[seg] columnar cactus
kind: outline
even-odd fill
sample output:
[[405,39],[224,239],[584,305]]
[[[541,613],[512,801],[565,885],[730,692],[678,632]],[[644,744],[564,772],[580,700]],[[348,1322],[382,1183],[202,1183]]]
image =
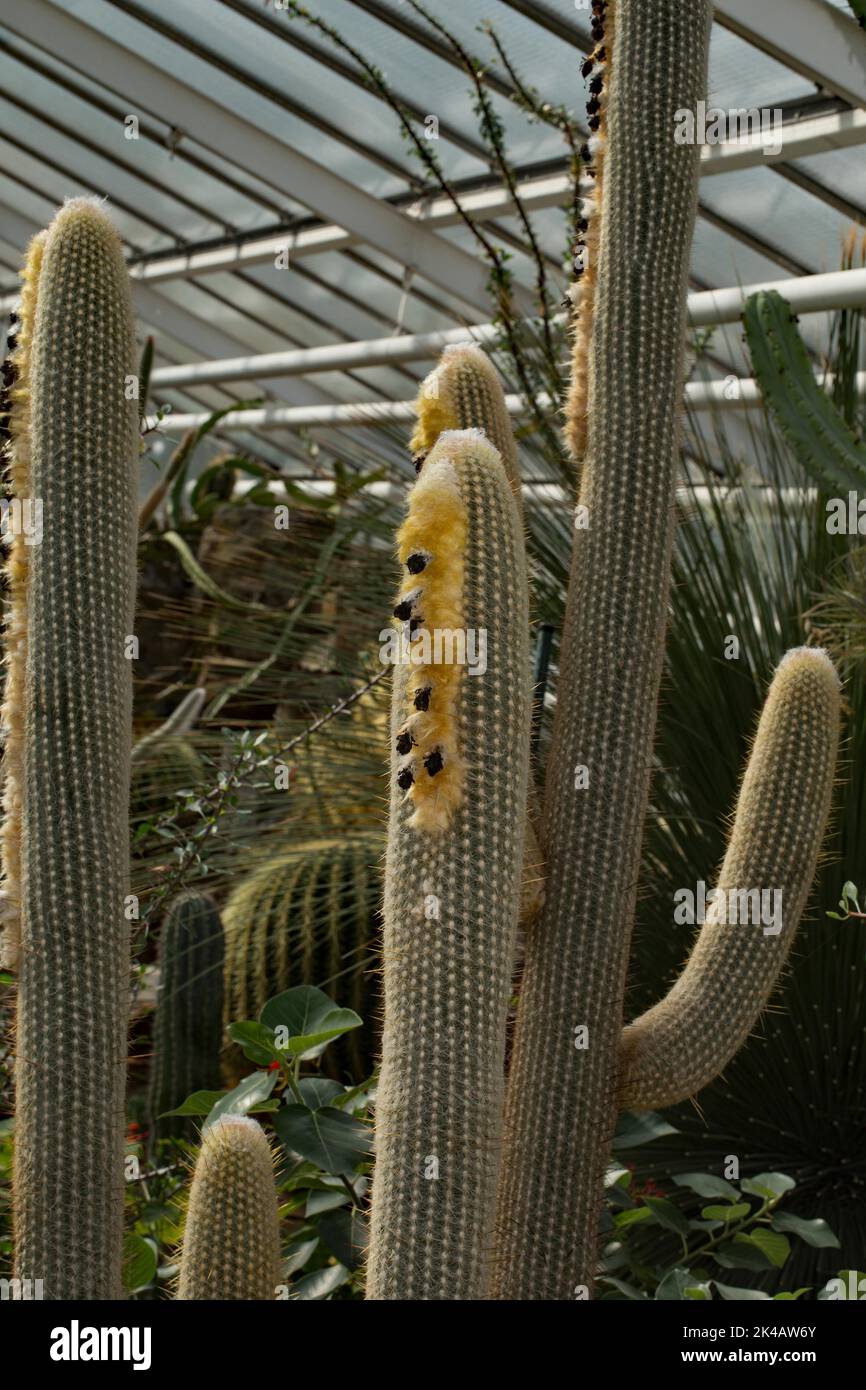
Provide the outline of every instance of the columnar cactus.
[[[377,1121],[368,1297],[374,1299],[473,1299],[487,1283],[497,1163],[500,1154],[506,1029],[521,882],[528,766],[530,699],[527,586],[522,530],[515,500],[498,451],[478,431],[443,432],[423,463],[397,543],[404,577],[395,611],[408,652],[394,667],[390,831],[386,864],[384,966],[385,1013]],[[486,671],[471,672],[444,643],[462,636],[486,641]]]
[[190,1138],[194,1132],[191,1121],[182,1117],[165,1115],[197,1090],[219,1089],[221,1079],[220,1056],[223,1032],[223,964],[225,951],[223,930],[217,906],[208,895],[188,891],[177,898],[172,904],[163,927],[159,945],[160,976],[153,1030],[149,1102],[150,1127],[154,1138],[177,1137]]
[[134,370],[133,320],[126,268],[118,235],[100,205],[84,200],[66,203],[28,257],[22,305],[24,366],[11,476],[15,497],[32,499],[42,507],[42,539],[25,554],[14,546],[9,568],[12,608],[8,635],[6,824],[3,839],[9,931],[19,944],[16,1050],[17,1114],[13,1197],[18,1277],[41,1279],[47,1299],[108,1299],[121,1297],[123,1165],[130,948],[125,896],[128,892],[128,802],[131,726],[131,653],[135,580],[138,407],[129,386]]
[[331,1045],[323,1063],[338,1075],[363,1080],[372,1069],[378,996],[377,974],[370,967],[369,953],[375,939],[380,896],[379,867],[383,845],[379,836],[359,835],[294,844],[263,859],[236,886],[225,904],[226,969],[224,1007],[225,1024],[256,1017],[268,999],[297,984],[311,984],[325,989],[364,1018],[364,1025]]
[[[684,359],[686,281],[697,194],[699,150],[674,142],[675,113],[704,96],[711,7],[707,0],[597,0],[593,7],[597,49],[584,65],[591,95],[578,280],[572,295],[576,333],[565,432],[580,473],[573,562],[560,660],[556,714],[547,770],[541,848],[547,868],[543,909],[528,931],[503,1127],[496,1107],[516,905],[495,877],[515,861],[515,789],[527,781],[521,719],[527,682],[521,646],[524,570],[509,515],[488,505],[470,526],[450,496],[440,500],[442,464],[480,446],[472,435],[441,434],[429,453],[438,410],[423,390],[413,450],[422,455],[400,557],[408,569],[396,612],[421,634],[436,618],[424,581],[431,558],[448,557],[448,624],[498,622],[493,651],[516,654],[505,699],[469,680],[474,708],[456,710],[452,682],[395,671],[392,796],[385,909],[385,1035],[379,1104],[368,1297],[568,1299],[592,1294],[605,1169],[618,1110],[658,1105],[692,1094],[722,1069],[747,1035],[774,986],[808,894],[829,809],[839,728],[839,682],[824,652],[801,649],[787,655],[776,673],[742,786],[732,837],[718,886],[746,906],[749,925],[725,925],[714,905],[683,973],[666,1000],[624,1030],[624,996],[668,604]],[[468,584],[470,558],[480,539],[504,585],[484,608]],[[435,743],[452,778],[430,815],[426,762]],[[487,429],[502,423],[473,348],[461,364],[462,376],[475,371]],[[450,887],[442,923],[424,921],[422,894]],[[404,719],[415,691],[436,711],[432,731]],[[441,1159],[440,1185],[425,1181],[424,1161]],[[446,358],[438,398],[454,409]],[[499,1186],[495,1214],[488,1202],[491,1181]],[[776,908],[767,921],[762,891]]]
[[183,1238],[177,1297],[179,1301],[265,1301],[276,1299],[280,1273],[280,1250],[278,1204],[270,1143],[259,1123],[247,1116],[224,1116],[205,1131],[194,1171]]
[[618,0],[601,14],[605,31],[586,72],[599,86],[598,128],[587,149],[590,285],[575,295],[577,357],[588,360],[586,391],[581,388],[581,369],[574,371],[567,413],[568,440],[581,462],[578,516],[588,523],[576,531],[544,810],[544,840],[548,863],[545,908],[527,948],[510,1084],[497,1239],[497,1293],[506,1298],[565,1299],[592,1287],[603,1172],[616,1117],[617,1054],[648,787],[668,596],[684,362],[686,285],[697,194],[699,148],[674,142],[676,110],[694,107],[704,95],[711,7],[705,0],[665,0],[652,6]]

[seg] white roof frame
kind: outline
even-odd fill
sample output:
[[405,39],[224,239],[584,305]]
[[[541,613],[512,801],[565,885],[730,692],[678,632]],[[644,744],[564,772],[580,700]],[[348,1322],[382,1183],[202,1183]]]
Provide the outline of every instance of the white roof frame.
[[[400,265],[411,268],[468,305],[485,309],[489,304],[487,267],[476,257],[440,237],[427,226],[351,184],[223,106],[203,96],[102,33],[45,0],[29,0],[24,8],[15,0],[0,0],[0,21],[20,37],[40,46],[82,71],[100,73],[100,80],[132,105],[141,107],[211,151],[249,171],[280,191],[381,250]],[[516,293],[522,312],[530,310],[531,294],[518,288]]]

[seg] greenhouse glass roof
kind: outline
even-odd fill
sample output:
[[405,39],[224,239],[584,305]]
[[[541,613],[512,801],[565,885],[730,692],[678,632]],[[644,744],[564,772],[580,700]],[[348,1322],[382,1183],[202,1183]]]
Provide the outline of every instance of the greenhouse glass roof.
[[[458,220],[401,133],[398,106],[417,135],[434,143],[444,176],[511,255],[518,304],[531,315],[534,270],[520,216],[482,137],[471,83],[459,51],[482,58],[484,82],[552,281],[563,286],[569,155],[560,131],[528,118],[514,101],[514,76],[585,121],[580,63],[591,47],[588,4],[549,0],[432,0],[425,15],[405,0],[308,0],[305,18],[289,0],[0,0],[0,274],[5,308],[15,301],[17,269],[27,241],[64,198],[85,193],[107,197],[129,252],[142,337],[155,336],[154,395],[182,423],[239,400],[263,400],[263,412],[223,423],[243,445],[304,473],[309,465],[299,431],[358,427],[352,413],[332,408],[410,401],[436,350],[429,346],[386,362],[372,340],[430,334],[490,320],[486,274],[471,233]],[[840,0],[719,0],[712,38],[709,102],[723,109],[756,108],[781,113],[780,150],[734,138],[706,147],[692,262],[693,292],[836,272],[847,234],[866,225],[866,35]],[[714,330],[711,369],[721,377],[748,374],[738,323],[721,323]],[[807,341],[820,350],[825,316],[812,314],[805,325]],[[219,364],[274,353],[291,354],[282,364],[255,362],[223,370]],[[391,103],[371,84],[371,65],[384,77]],[[489,24],[514,70],[496,52]],[[332,347],[316,361],[302,353]]]

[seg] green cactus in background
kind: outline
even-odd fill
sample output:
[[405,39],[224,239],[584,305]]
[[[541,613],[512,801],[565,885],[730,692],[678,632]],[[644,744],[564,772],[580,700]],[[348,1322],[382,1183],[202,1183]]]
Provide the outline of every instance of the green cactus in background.
[[[675,114],[704,96],[711,10],[708,0],[613,0],[593,7],[602,38],[587,64],[594,134],[584,150],[583,271],[571,293],[576,333],[565,432],[580,472],[573,559],[539,846],[547,867],[543,908],[527,934],[503,1127],[499,1105],[517,904],[516,890],[528,757],[522,722],[528,703],[525,571],[515,515],[503,502],[505,476],[495,450],[473,433],[433,435],[453,422],[453,390],[423,395],[413,448],[422,459],[399,549],[406,573],[395,614],[412,625],[416,642],[435,627],[487,629],[489,669],[483,679],[454,681],[454,667],[394,668],[391,812],[385,902],[385,1028],[377,1123],[368,1295],[372,1299],[569,1299],[592,1294],[604,1174],[619,1108],[645,1108],[690,1095],[724,1067],[753,1025],[775,984],[808,894],[829,810],[838,737],[840,692],[834,669],[823,651],[790,652],[776,672],[747,768],[719,888],[781,892],[781,930],[721,925],[721,908],[712,909],[679,981],[663,1002],[624,1029],[624,1000],[668,603],[684,358],[686,282],[697,195],[699,150],[674,141]],[[472,348],[461,364],[461,424],[500,429],[489,377]],[[445,597],[430,593],[440,569],[451,578]],[[440,905],[434,921],[424,916],[425,893]],[[430,789],[449,770],[451,779],[438,800]],[[478,375],[474,406],[465,377]]]
[[129,1004],[128,823],[132,666],[127,644],[133,629],[137,496],[138,417],[130,385],[135,369],[132,309],[121,241],[100,205],[75,199],[64,206],[29,256],[22,299],[27,361],[22,364],[10,480],[14,497],[41,501],[43,538],[25,553],[14,549],[9,568],[11,612],[7,628],[8,675],[4,713],[7,732],[4,851],[7,930],[18,956],[16,1055],[17,1108],[13,1195],[17,1277],[41,1280],[49,1299],[110,1299],[122,1297],[121,1277],[127,1036]]
[[478,431],[444,432],[425,459],[398,542],[404,577],[395,615],[420,649],[436,634],[459,633],[486,639],[486,671],[473,674],[455,658],[436,660],[435,649],[394,667],[392,707],[392,790],[385,892],[383,1055],[376,1109],[376,1151],[367,1296],[372,1299],[474,1299],[486,1288],[502,1117],[506,1031],[520,899],[528,776],[531,691],[527,584],[522,528],[513,492],[497,450]]
[[817,484],[833,491],[861,490],[866,488],[866,448],[816,378],[813,365],[797,328],[797,319],[787,301],[777,291],[760,291],[747,298],[743,318],[754,374],[764,398],[792,451],[807,473]]
[[204,1133],[194,1171],[182,1245],[177,1297],[179,1301],[274,1300],[280,1275],[280,1249],[278,1203],[273,1166],[273,1155],[267,1136],[259,1124],[248,1117],[229,1115],[216,1120]]
[[380,895],[379,868],[383,845],[379,837],[369,834],[299,843],[262,859],[232,891],[224,908],[226,951],[225,1023],[256,1017],[267,1000],[296,984],[322,986],[363,1017],[366,1023],[331,1047],[324,1065],[336,1074],[360,1081],[370,1073],[375,1047],[378,983],[371,954],[376,934]]
[[223,965],[225,948],[223,930],[217,906],[209,896],[193,891],[180,895],[170,907],[159,942],[160,975],[153,1030],[149,1101],[150,1128],[153,1138],[192,1138],[195,1132],[191,1120],[167,1115],[196,1090],[211,1090],[220,1088],[220,1054],[223,1035]]

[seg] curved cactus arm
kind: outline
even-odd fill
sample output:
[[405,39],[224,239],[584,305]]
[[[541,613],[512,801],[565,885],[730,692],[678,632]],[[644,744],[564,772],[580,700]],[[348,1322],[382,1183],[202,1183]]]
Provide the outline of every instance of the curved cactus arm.
[[224,1116],[206,1129],[195,1165],[183,1238],[177,1296],[178,1301],[266,1301],[276,1299],[280,1274],[280,1241],[278,1203],[271,1146],[260,1124],[245,1116]]
[[[600,78],[607,96],[596,142],[605,149],[599,216],[596,281],[588,372],[588,435],[581,462],[579,501],[589,524],[576,531],[560,659],[557,706],[548,764],[542,844],[548,864],[544,909],[527,941],[509,1083],[494,1262],[498,1299],[574,1299],[577,1287],[589,1294],[596,1270],[604,1169],[616,1118],[615,1073],[650,770],[669,588],[686,329],[686,288],[699,176],[699,150],[676,140],[678,111],[693,110],[705,94],[711,8],[706,0],[616,0],[595,13],[604,35],[586,67],[591,83]],[[565,423],[580,405],[570,400]]]
[[421,649],[417,663],[398,662],[393,678],[391,800],[384,900],[384,1016],[382,1068],[376,1107],[376,1143],[367,1298],[469,1300],[485,1297],[501,1134],[506,1029],[520,891],[528,773],[531,689],[525,556],[515,500],[497,451],[479,432],[442,433],[422,467],[397,544],[404,577],[396,612],[406,635],[413,617],[420,620],[415,641],[460,632],[486,642],[486,669],[459,664],[442,648],[438,662]]
[[796,325],[797,321],[789,303],[777,291],[758,291],[746,300],[743,321],[754,373],[765,401],[798,460],[816,482],[832,489],[855,490],[866,488],[866,451],[818,381]]
[[669,1105],[692,1095],[717,1076],[746,1039],[778,980],[808,897],[829,812],[839,736],[840,696],[838,677],[827,655],[819,649],[800,648],[790,651],[778,666],[763,710],[740,792],[733,830],[716,889],[725,895],[714,899],[683,972],[665,998],[624,1029],[621,1040],[618,1100],[623,1109],[646,1110]]
[[42,539],[29,550],[26,581],[26,665],[23,676],[20,839],[21,921],[15,1057],[17,1102],[13,1197],[17,1277],[42,1279],[46,1299],[122,1298],[123,1168],[130,953],[126,898],[129,892],[129,782],[132,692],[131,650],[136,572],[138,417],[130,385],[136,371],[130,286],[120,238],[99,202],[74,198],[59,211],[45,237],[30,355],[29,456],[25,495],[42,502]]

